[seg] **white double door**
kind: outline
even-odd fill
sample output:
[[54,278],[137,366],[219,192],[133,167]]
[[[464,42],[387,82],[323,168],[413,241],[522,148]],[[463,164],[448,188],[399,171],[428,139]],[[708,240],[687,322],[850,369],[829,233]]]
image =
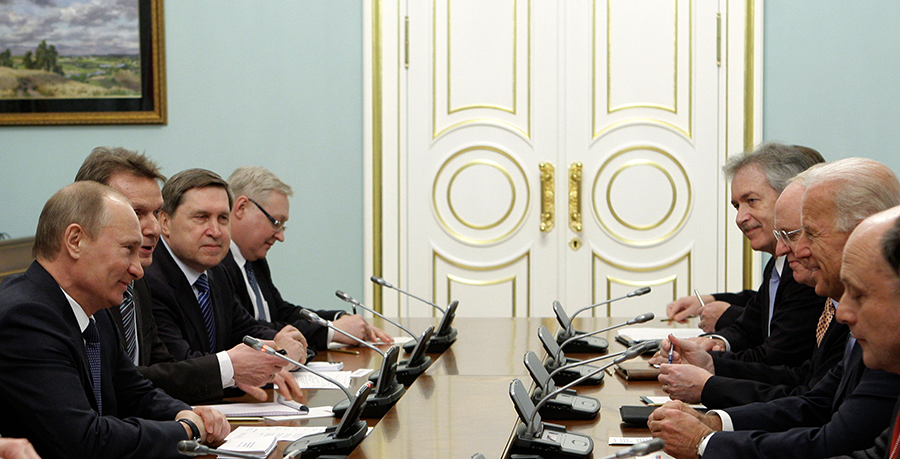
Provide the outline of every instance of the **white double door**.
[[[398,74],[397,159],[383,164],[397,183],[384,183],[386,209],[396,195],[398,208],[385,219],[384,253],[397,253],[396,263],[387,260],[383,272],[391,281],[441,304],[459,299],[461,316],[552,316],[551,303],[559,299],[568,311],[622,295],[642,286],[652,286],[652,293],[596,309],[595,315],[629,316],[649,310],[661,314],[666,303],[697,288],[705,292],[726,288],[729,265],[736,279],[743,263],[739,239],[730,229],[726,185],[719,171],[728,153],[728,121],[741,133],[741,109],[730,120],[721,13],[717,1],[589,0],[411,0],[405,5],[409,28],[403,32]],[[429,307],[386,293],[381,306],[388,313],[417,316],[433,314]],[[744,141],[734,139],[738,152]]]

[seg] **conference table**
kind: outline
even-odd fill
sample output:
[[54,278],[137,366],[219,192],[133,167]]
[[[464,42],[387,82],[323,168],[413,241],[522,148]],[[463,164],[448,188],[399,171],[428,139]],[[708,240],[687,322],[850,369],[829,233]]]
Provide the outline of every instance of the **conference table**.
[[[555,334],[559,327],[554,318],[457,318],[453,323],[459,334],[457,341],[442,354],[428,354],[434,362],[408,389],[402,398],[380,419],[365,419],[372,430],[348,458],[469,458],[477,452],[489,459],[506,458],[519,420],[509,395],[509,384],[518,377],[531,392],[534,385],[523,363],[525,353],[532,350],[542,359],[547,358],[536,332],[542,324]],[[593,459],[618,452],[625,446],[608,446],[608,437],[649,437],[649,430],[644,426],[633,427],[622,424],[618,410],[621,405],[641,405],[640,396],[665,396],[657,381],[627,381],[610,370],[599,386],[576,386],[579,395],[597,398],[601,404],[600,416],[592,420],[544,421],[566,426],[568,431],[592,437],[594,442]],[[381,362],[381,355],[365,347],[354,347],[358,355],[331,351],[321,352],[314,360],[343,362],[345,371],[363,368],[377,369]],[[306,404],[310,406],[332,405],[345,398],[341,390],[307,390]],[[575,319],[575,329],[585,331],[596,330],[631,319],[589,317]],[[268,425],[325,426],[338,423],[336,418],[321,418],[301,421],[232,423],[233,427],[241,425]],[[438,320],[430,318],[412,318],[401,322],[416,334]],[[609,353],[621,352],[626,347],[615,341],[616,331],[609,331],[605,336],[609,342]],[[397,328],[377,318],[372,322],[395,336],[400,332]],[[283,442],[269,458],[280,458],[287,442]],[[351,391],[358,389],[366,378],[353,378]],[[565,353],[569,357],[587,359],[598,355]],[[667,327],[658,318],[642,326]]]

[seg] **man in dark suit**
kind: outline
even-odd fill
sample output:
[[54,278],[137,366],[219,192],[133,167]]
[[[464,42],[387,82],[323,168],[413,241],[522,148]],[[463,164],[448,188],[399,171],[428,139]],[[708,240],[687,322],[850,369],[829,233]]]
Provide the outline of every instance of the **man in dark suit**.
[[[284,241],[285,225],[289,217],[289,198],[292,194],[292,189],[270,171],[261,167],[240,167],[230,176],[229,181],[234,197],[231,225],[233,243],[222,264],[232,288],[248,312],[258,320],[270,323],[275,329],[292,324],[301,331],[312,348],[323,351],[331,341],[354,345],[358,344],[349,338],[328,328],[303,319],[299,316],[302,308],[284,300],[273,282],[269,266],[265,257],[275,242]],[[361,315],[346,313],[340,310],[321,310],[315,312],[322,318],[332,321],[337,328],[353,335],[360,339],[390,343],[394,340],[384,331],[367,323]]]
[[[648,424],[652,434],[665,440],[667,453],[678,458],[701,457],[753,457],[816,458],[848,453],[872,445],[876,437],[891,421],[891,408],[900,393],[900,375],[865,368],[861,344],[850,338],[843,360],[806,394],[778,399],[767,403],[756,403],[701,415],[679,401],[668,403],[651,414]],[[875,161],[851,158],[811,169],[805,177],[806,190],[801,210],[803,231],[792,249],[799,262],[812,271],[817,293],[830,298],[841,298],[844,293],[840,272],[842,251],[851,231],[865,217],[900,204],[900,183],[889,168]]]
[[[152,301],[146,280],[142,278],[133,281],[131,298],[118,307],[109,310],[119,331],[121,342],[141,373],[168,394],[189,404],[209,403],[223,398],[224,392],[217,357],[211,354],[181,361],[176,361],[159,338],[155,321],[152,314]],[[129,199],[141,225],[142,241],[139,253],[142,267],[146,269],[151,265],[153,252],[159,240],[160,229],[157,217],[163,202],[158,183],[166,181],[156,164],[144,155],[121,148],[97,147],[87,157],[76,175],[75,181],[90,180],[110,186],[123,194]]]
[[731,158],[722,170],[731,181],[731,204],[737,210],[736,222],[753,249],[774,255],[765,268],[762,284],[757,292],[746,292],[728,297],[722,296],[717,298],[732,301],[746,301],[744,309],[731,325],[726,327],[713,327],[714,319],[704,317],[709,312],[694,310],[692,301],[699,305],[699,300],[680,300],[666,307],[668,315],[680,319],[685,314],[678,309],[684,307],[701,316],[701,327],[708,331],[716,328],[714,339],[698,338],[694,340],[708,350],[723,350],[721,357],[748,362],[760,362],[770,365],[800,365],[809,358],[815,348],[814,333],[825,298],[818,298],[811,287],[795,282],[790,266],[786,266],[784,257],[775,256],[776,242],[773,232],[774,206],[780,194],[794,175],[823,160],[817,151],[808,148],[766,142],[753,151]]
[[214,354],[220,366],[221,384],[226,387],[234,385],[259,399],[265,399],[266,393],[258,387],[273,381],[287,398],[300,397],[301,391],[282,360],[254,350],[242,343],[243,337],[248,335],[267,340],[275,340],[275,348],[284,349],[293,360],[306,360],[306,340],[294,327],[285,327],[279,332],[254,320],[235,299],[234,292],[215,279],[226,275],[216,267],[227,252],[230,242],[230,212],[231,196],[227,183],[215,173],[200,169],[189,169],[169,178],[162,191],[163,205],[160,215],[160,225],[164,243],[156,246],[153,255],[153,262],[147,270],[147,279],[153,303],[153,315],[158,328],[158,335],[176,360],[194,359]]
[[[832,369],[842,359],[849,330],[846,325],[838,323],[832,314],[829,320],[827,316],[822,320],[824,328],[821,332],[817,329],[817,346],[810,359],[799,366],[772,366],[754,362],[744,362],[695,352],[686,355],[697,355],[705,359],[701,362],[691,361],[692,365],[662,365],[659,379],[672,399],[679,400],[689,403],[702,403],[708,408],[725,408],[772,400],[790,395],[799,395],[808,391]],[[805,189],[798,177],[785,188],[776,202],[775,211],[775,225],[778,236],[775,255],[786,257],[786,261],[792,269],[794,280],[815,287],[812,272],[802,265],[790,249],[799,233],[801,204]],[[682,343],[686,346],[692,343]]]
[[0,288],[0,412],[0,435],[27,438],[44,457],[180,457],[175,447],[179,441],[194,438],[212,443],[221,441],[230,430],[224,415],[207,407],[192,408],[153,387],[140,373],[125,354],[107,308],[119,306],[128,285],[144,274],[138,257],[142,239],[140,225],[128,200],[113,189],[93,182],[77,182],[56,193],[45,205],[38,223],[33,251],[36,260],[24,274],[11,277]]

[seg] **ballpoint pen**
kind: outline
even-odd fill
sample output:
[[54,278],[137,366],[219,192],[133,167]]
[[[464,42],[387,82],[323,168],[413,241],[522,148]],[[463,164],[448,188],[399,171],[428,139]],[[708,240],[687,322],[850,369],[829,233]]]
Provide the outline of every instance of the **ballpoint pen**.
[[668,364],[672,364],[673,363],[674,349],[674,343],[670,342],[670,348],[668,354]]

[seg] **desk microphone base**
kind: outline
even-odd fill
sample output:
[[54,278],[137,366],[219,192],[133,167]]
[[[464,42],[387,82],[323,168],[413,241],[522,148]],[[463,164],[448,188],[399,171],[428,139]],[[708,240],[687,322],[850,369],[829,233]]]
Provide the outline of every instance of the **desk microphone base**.
[[[572,382],[599,369],[598,367],[587,365],[581,365],[560,372],[553,376],[554,383],[558,386],[563,386]],[[598,385],[602,383],[605,373],[601,371],[581,382],[580,385]],[[556,369],[554,368],[547,368],[547,371],[551,373]],[[563,364],[568,364],[574,361],[570,359]]]
[[524,423],[519,423],[510,450],[512,454],[531,454],[538,455],[546,459],[566,459],[585,458],[590,455],[593,449],[593,443],[591,437],[567,432],[565,427],[553,424],[543,423],[540,433],[536,437],[525,433],[526,427]]
[[[574,340],[563,347],[562,350],[567,353],[585,353],[602,354],[608,352],[609,343],[606,339],[594,336],[590,336]],[[561,345],[568,337],[564,336],[562,330],[557,336],[557,343]],[[576,335],[584,333],[582,332],[576,332]]]
[[[452,345],[457,339],[458,332],[457,329],[451,327],[446,334],[438,336],[436,335],[431,337],[425,352],[428,353],[442,353]],[[401,346],[407,353],[411,353],[416,344],[414,340],[412,340]]]
[[[398,364],[396,371],[396,379],[401,384],[408,387],[416,380],[418,376],[425,372],[429,368],[432,363],[431,357],[425,356],[424,360],[418,365],[411,367],[408,366],[408,360],[400,361]],[[370,374],[368,378],[371,381],[376,382],[380,376],[380,369]]]
[[365,438],[368,428],[366,421],[359,421],[357,431],[348,437],[344,438],[336,438],[334,435],[337,426],[328,427],[324,433],[305,436],[293,442],[284,449],[284,457],[301,458],[316,458],[325,455],[340,455],[345,456],[351,453],[356,446]]
[[[549,400],[541,408],[539,412],[542,419],[553,420],[587,420],[597,418],[601,404],[597,399],[591,397],[579,396],[575,390],[566,390]],[[536,394],[532,396],[532,401],[536,404],[542,397],[538,391]]]
[[[402,384],[396,383],[385,394],[379,395],[371,392],[366,399],[365,405],[360,416],[363,418],[380,418],[384,416],[396,402],[405,393],[406,389]],[[349,406],[350,402],[346,399],[333,406],[334,417],[341,418]]]

